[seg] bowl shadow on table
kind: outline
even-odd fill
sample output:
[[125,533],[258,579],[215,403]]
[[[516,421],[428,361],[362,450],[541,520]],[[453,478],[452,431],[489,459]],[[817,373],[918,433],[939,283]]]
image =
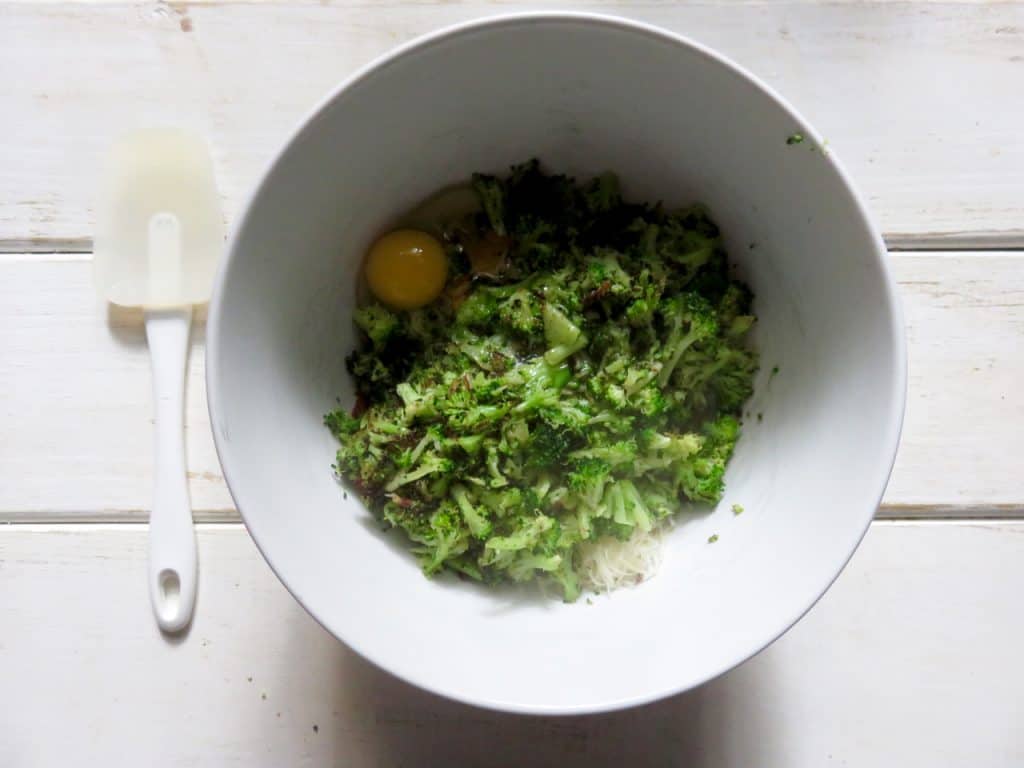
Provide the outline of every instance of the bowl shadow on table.
[[[332,718],[318,721],[316,756],[326,765],[374,765],[430,767],[467,766],[551,766],[566,767],[677,766],[695,768],[755,764],[783,765],[787,761],[779,737],[784,731],[776,675],[770,656],[754,660],[696,689],[652,704],[610,713],[576,716],[531,716],[499,713],[444,699],[410,685],[362,659],[339,642],[333,651],[317,659],[323,666],[317,673],[329,688]],[[296,633],[293,642],[308,647],[309,635]],[[308,648],[296,647],[296,655],[308,654]]]

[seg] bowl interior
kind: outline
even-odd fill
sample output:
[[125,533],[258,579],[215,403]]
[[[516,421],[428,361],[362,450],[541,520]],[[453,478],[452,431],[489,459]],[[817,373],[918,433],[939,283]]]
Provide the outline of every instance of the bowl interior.
[[[902,331],[881,244],[840,172],[808,126],[748,77],[704,50],[644,27],[594,17],[534,16],[473,25],[431,38],[384,61],[331,98],[291,141],[265,177],[243,218],[219,281],[211,318],[209,365],[210,404],[218,449],[232,493],[259,548],[291,591],[323,625],[363,655],[401,677],[439,693],[482,705],[529,712],[583,712],[646,701],[699,684],[747,658],[785,630],[821,595],[857,546],[886,484],[898,436],[904,385]],[[426,580],[396,534],[383,535],[352,495],[346,500],[330,469],[335,444],[320,420],[337,399],[351,403],[351,387],[342,359],[356,341],[350,321],[357,271],[366,246],[404,211],[437,189],[481,170],[497,172],[535,155],[551,169],[586,176],[609,169],[619,173],[628,197],[676,204],[708,203],[725,234],[732,257],[755,291],[763,366],[736,456],[729,468],[727,496],[715,512],[680,525],[668,535],[660,575],[639,587],[568,605],[515,589],[487,592],[451,579]],[[795,131],[806,136],[802,144],[786,144]]]

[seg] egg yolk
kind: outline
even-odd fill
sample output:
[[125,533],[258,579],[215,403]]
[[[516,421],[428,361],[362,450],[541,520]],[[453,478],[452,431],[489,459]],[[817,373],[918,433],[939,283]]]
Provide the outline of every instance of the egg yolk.
[[367,254],[364,271],[370,291],[383,303],[394,309],[411,310],[425,306],[438,297],[443,289],[447,278],[447,260],[440,242],[428,234],[417,230],[403,229],[385,234],[374,243]]

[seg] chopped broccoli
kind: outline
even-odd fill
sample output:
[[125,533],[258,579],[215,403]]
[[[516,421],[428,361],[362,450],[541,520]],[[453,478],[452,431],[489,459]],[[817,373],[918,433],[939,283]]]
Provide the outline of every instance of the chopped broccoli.
[[358,308],[353,314],[354,321],[359,328],[366,333],[375,348],[383,347],[390,336],[399,326],[399,321],[393,313],[378,304],[371,304]]
[[574,469],[567,476],[568,485],[580,504],[591,510],[595,510],[603,499],[605,486],[611,478],[610,474],[611,466],[606,460],[598,458],[584,458],[574,462]]
[[472,184],[492,230],[499,235],[504,236],[506,232],[503,214],[505,203],[505,196],[502,182],[497,177],[481,174],[474,174]]
[[688,293],[681,296],[665,300],[659,310],[665,324],[670,330],[670,335],[664,345],[662,356],[663,366],[658,375],[657,379],[659,386],[665,387],[684,352],[695,343],[714,336],[718,331],[718,322],[710,304],[700,294]]
[[493,528],[488,518],[488,512],[487,508],[473,503],[465,486],[457,483],[451,487],[450,491],[472,535],[477,538],[487,540]]
[[[427,575],[448,571],[479,582],[544,580],[558,586],[565,601],[576,600],[584,586],[579,578],[580,546],[604,536],[627,540],[637,532],[651,531],[689,502],[717,504],[724,492],[725,470],[741,431],[737,416],[751,394],[759,357],[745,342],[756,321],[750,289],[730,276],[720,231],[705,208],[696,206],[677,211],[625,202],[614,175],[606,174],[580,185],[567,176],[545,174],[536,160],[513,167],[506,177],[476,174],[471,181],[480,209],[443,232],[450,264],[448,289],[435,303],[412,312],[396,312],[372,302],[353,312],[361,344],[345,358],[359,398],[355,410],[333,409],[323,420],[339,443],[334,469],[385,526],[403,530]],[[472,244],[501,238],[506,265],[498,272],[473,274],[465,254]]]

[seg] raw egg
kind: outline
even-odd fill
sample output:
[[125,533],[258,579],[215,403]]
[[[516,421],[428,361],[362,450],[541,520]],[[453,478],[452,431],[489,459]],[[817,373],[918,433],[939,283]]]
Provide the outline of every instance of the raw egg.
[[447,276],[447,259],[442,246],[438,240],[425,232],[409,229],[402,229],[386,233],[374,243],[367,254],[364,271],[368,287],[376,298],[393,309],[410,310],[425,306],[438,297],[444,288]]

